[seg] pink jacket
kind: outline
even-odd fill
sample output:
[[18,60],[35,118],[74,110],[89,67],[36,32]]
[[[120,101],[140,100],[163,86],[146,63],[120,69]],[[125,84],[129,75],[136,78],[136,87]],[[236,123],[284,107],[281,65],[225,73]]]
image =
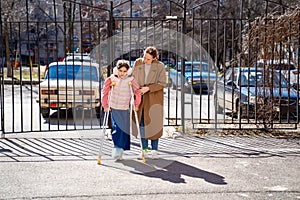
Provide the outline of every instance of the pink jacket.
[[[113,74],[105,80],[103,89],[102,90],[102,96],[101,101],[103,109],[104,108],[108,108],[108,104],[110,104],[110,108],[115,109],[121,110],[125,110],[129,109],[131,97],[130,87],[130,83],[134,91],[134,107],[138,107],[141,102],[141,94],[137,91],[140,87],[136,81],[131,75],[132,73],[132,69],[130,68],[127,73],[127,76],[124,78],[119,78],[117,75],[117,69],[115,68],[114,67]],[[108,103],[110,90],[111,90],[111,94],[110,101]]]

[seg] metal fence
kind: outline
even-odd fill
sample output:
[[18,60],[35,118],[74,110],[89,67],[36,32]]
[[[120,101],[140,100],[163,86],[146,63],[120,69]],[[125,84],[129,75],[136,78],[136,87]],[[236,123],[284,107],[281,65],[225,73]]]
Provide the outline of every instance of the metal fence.
[[[7,133],[67,130],[100,129],[102,116],[100,100],[103,81],[112,72],[112,68],[118,59],[126,59],[133,63],[136,58],[141,57],[144,49],[148,46],[155,46],[160,52],[160,60],[165,63],[168,85],[165,89],[165,126],[181,127],[183,133],[188,128],[198,129],[289,128],[297,128],[299,109],[299,60],[298,55],[299,43],[299,23],[283,17],[284,13],[292,12],[282,5],[279,6],[281,13],[277,18],[268,16],[268,1],[266,1],[266,13],[259,18],[251,18],[247,15],[247,7],[241,2],[238,7],[239,13],[235,17],[222,15],[219,1],[211,1],[194,5],[180,4],[173,1],[149,1],[147,11],[139,10],[133,1],[115,3],[111,1],[97,6],[80,2],[65,0],[43,5],[42,1],[31,1],[21,2],[23,17],[9,18],[9,14],[1,15],[1,71],[0,82],[1,100],[0,104],[1,112],[1,133]],[[83,60],[88,57],[85,61],[87,70],[76,68],[76,60]],[[156,13],[160,4],[168,9],[165,15]],[[73,76],[70,80],[66,77],[59,81],[59,77],[65,73]],[[8,8],[2,5],[2,13]],[[75,74],[82,74],[79,79]],[[84,74],[87,73],[88,84]],[[299,10],[294,10],[299,16]],[[92,75],[96,75],[95,82]],[[251,81],[257,82],[253,86]],[[71,68],[67,69],[68,64]],[[94,66],[97,70],[93,71]]]

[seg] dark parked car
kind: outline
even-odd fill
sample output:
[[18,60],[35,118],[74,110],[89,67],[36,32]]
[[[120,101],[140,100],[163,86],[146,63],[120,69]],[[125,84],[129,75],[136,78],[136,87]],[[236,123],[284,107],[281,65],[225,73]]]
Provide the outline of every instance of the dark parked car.
[[297,109],[299,106],[299,99],[297,91],[287,83],[287,81],[279,71],[275,70],[265,70],[262,68],[229,68],[226,72],[216,83],[214,92],[215,106],[218,113],[221,113],[228,109],[235,117],[242,117],[253,118],[270,112],[275,113],[275,117],[279,117],[283,118],[290,117],[298,117]]
[[189,92],[192,90],[192,92],[199,93],[199,92],[206,93],[213,90],[214,83],[216,80],[217,75],[214,66],[210,65],[206,62],[193,61],[186,61],[185,63],[185,67],[184,84],[183,82],[184,88],[181,88],[181,79],[182,73],[181,71],[182,63],[180,62],[177,63],[174,68],[170,68],[169,77],[169,82],[173,89],[180,88],[182,91]]

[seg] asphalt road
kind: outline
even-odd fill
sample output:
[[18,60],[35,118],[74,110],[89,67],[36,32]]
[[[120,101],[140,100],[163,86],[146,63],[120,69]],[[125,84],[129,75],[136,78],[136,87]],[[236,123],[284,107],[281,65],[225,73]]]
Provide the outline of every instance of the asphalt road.
[[132,138],[131,150],[125,152],[123,161],[116,162],[110,156],[112,145],[111,141],[106,140],[104,144],[104,155],[101,166],[96,164],[100,141],[98,132],[92,131],[87,132],[78,131],[74,132],[29,133],[10,135],[5,139],[0,139],[0,199],[141,199],[210,199],[300,199],[300,139],[281,139],[261,137],[239,137],[235,136],[221,137],[217,136],[195,137],[182,137],[175,139],[165,137],[160,140],[160,159],[156,160],[149,159],[144,163],[137,159],[140,152],[137,139]]

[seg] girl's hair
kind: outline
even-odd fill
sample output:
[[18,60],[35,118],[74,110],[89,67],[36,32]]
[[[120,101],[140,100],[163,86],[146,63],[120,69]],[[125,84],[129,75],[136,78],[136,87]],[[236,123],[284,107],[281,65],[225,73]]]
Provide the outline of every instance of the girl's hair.
[[154,58],[152,59],[158,59],[159,56],[158,51],[155,47],[151,46],[150,46],[146,48],[144,52],[144,54],[148,53],[149,54]]
[[129,63],[129,61],[125,60],[118,60],[116,65],[117,69],[119,69],[123,67],[124,67],[128,70],[130,68]]

